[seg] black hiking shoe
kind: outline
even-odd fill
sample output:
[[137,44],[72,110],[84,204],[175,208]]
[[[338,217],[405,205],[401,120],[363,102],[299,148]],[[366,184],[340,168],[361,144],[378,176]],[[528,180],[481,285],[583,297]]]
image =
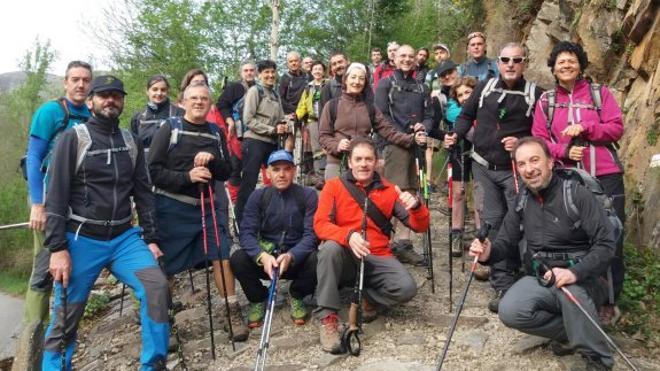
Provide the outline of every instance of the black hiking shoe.
[[417,266],[422,266],[425,264],[425,260],[423,256],[414,251],[412,241],[405,239],[407,240],[398,240],[394,241],[391,245],[392,252],[399,261],[404,264],[411,264]]
[[463,255],[463,247],[464,245],[462,235],[463,237],[463,231],[460,229],[452,229],[450,236],[451,240],[452,252],[452,256],[455,257],[462,257]]
[[559,356],[565,356],[570,355],[575,353],[575,349],[571,347],[567,344],[554,340],[551,340],[550,345],[549,343],[550,348],[554,355]]
[[500,300],[504,296],[505,292],[504,290],[498,290],[497,289],[495,298],[488,302],[488,308],[491,312],[495,313],[498,313],[498,309]]

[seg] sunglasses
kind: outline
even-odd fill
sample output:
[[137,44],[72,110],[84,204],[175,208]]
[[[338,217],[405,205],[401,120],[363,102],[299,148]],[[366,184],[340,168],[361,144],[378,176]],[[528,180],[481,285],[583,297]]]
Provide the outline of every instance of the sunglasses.
[[498,59],[501,63],[506,64],[507,64],[511,61],[513,61],[514,64],[518,64],[522,63],[526,61],[526,58],[524,57],[507,57],[499,56]]
[[472,32],[474,33],[470,33],[467,37],[468,40],[473,39],[471,38],[479,37],[485,40],[485,35],[481,32]]

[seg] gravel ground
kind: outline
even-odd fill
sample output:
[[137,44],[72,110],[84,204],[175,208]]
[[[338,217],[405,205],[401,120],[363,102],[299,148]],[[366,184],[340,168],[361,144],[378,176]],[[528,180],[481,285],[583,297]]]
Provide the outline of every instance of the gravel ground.
[[[284,295],[286,288],[281,286],[277,309],[274,316],[267,370],[356,370],[360,371],[393,370],[434,370],[445,343],[448,330],[455,308],[449,314],[447,250],[447,218],[439,210],[444,201],[440,202],[437,197],[432,199],[435,280],[436,292],[432,295],[426,268],[408,266],[419,287],[418,294],[411,302],[386,312],[375,321],[364,325],[363,348],[360,357],[327,355],[320,348],[318,340],[318,323],[313,320],[298,328],[291,323]],[[473,281],[443,368],[449,370],[568,370],[565,364],[571,357],[555,357],[546,345],[531,346],[539,341],[517,331],[506,328],[486,307],[493,294],[487,282]],[[237,343],[234,352],[223,329],[224,317],[223,305],[216,291],[212,288],[216,351],[217,359],[213,362],[210,352],[210,342],[203,271],[194,273],[196,293],[192,294],[187,274],[177,277],[175,300],[181,301],[185,309],[176,316],[187,366],[191,370],[253,370],[261,330],[253,331],[246,343]],[[138,366],[140,341],[138,321],[134,305],[129,305],[130,299],[125,302],[123,315],[119,316],[119,285],[106,285],[100,278],[98,289],[107,291],[113,298],[107,311],[97,320],[86,323],[80,331],[78,355],[75,360],[75,368],[79,370],[135,370]],[[645,370],[660,370],[659,349],[646,349],[640,342],[626,338],[621,334],[614,334],[617,343]],[[469,263],[466,259],[465,271],[461,272],[461,258],[455,258],[453,262],[454,276],[453,302],[455,307],[465,287]],[[168,369],[183,370],[176,352],[173,348],[168,360]],[[617,356],[614,370],[627,370],[624,361]],[[421,234],[416,239],[416,249],[421,252]],[[241,300],[246,310],[247,302],[241,292]],[[347,303],[351,290],[345,290]]]

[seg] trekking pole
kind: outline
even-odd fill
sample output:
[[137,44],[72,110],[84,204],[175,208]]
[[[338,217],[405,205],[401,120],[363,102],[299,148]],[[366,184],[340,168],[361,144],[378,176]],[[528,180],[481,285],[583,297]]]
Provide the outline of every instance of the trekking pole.
[[514,183],[514,188],[517,195],[519,192],[519,187],[518,174],[516,166],[514,157],[513,156],[513,152],[510,152],[512,171],[512,172]]
[[123,309],[124,303],[124,299],[126,286],[123,282],[122,285],[122,287],[120,295],[121,299],[120,298],[120,303],[119,316],[122,316]]
[[304,159],[304,131],[302,125],[302,121],[298,121],[294,123],[294,127],[297,128],[300,135],[300,143],[299,141],[300,146],[299,150],[300,166],[298,170],[299,177],[298,182],[299,184],[304,186],[304,177],[303,170],[306,165],[306,161]]
[[195,292],[194,282],[193,278],[192,269],[188,269],[188,273],[191,286],[191,291],[193,295]]
[[237,238],[240,232],[234,208],[234,205],[231,198],[231,195],[228,188],[226,187],[225,186],[225,191],[228,202],[228,208],[229,216],[231,217],[232,221],[232,225],[234,229],[235,235]]
[[[453,261],[452,250],[453,246],[452,229],[453,198],[453,182],[452,165],[450,160],[448,160],[447,166],[448,192],[447,201],[449,217],[448,218],[448,254],[449,292],[449,313],[451,313],[453,304],[452,296],[453,286]],[[448,159],[451,154],[452,153],[448,153]]]
[[[429,204],[429,199],[428,184],[427,171],[424,153],[426,146],[419,146],[418,144],[416,151],[416,159],[415,157],[416,168],[419,180],[419,186],[418,191],[420,195],[424,200],[427,208]],[[430,223],[424,236],[424,249],[427,260],[427,279],[431,281],[431,292],[435,293],[434,275],[432,245]]]
[[[256,359],[254,371],[263,371],[265,367],[267,359],[267,354],[270,343],[269,344],[272,322],[273,312],[274,312],[277,293],[277,286],[279,279],[279,268],[274,267],[272,270],[271,284],[269,288],[268,298],[268,302],[264,318],[264,322]],[[279,255],[280,248],[283,244],[286,233],[286,229],[281,233],[280,243],[273,249],[273,256],[276,257]]]
[[[478,254],[473,260],[466,285],[460,300],[455,314],[452,320],[447,338],[436,370],[440,371],[444,362],[447,353],[450,345],[451,339],[456,328],[459,317],[464,305],[469,288],[474,276],[479,256]],[[482,243],[485,241],[491,228],[490,224],[484,221],[478,233],[478,240]]]
[[[208,183],[208,187],[211,211],[212,216],[215,240],[219,255],[220,270],[221,278],[223,289],[223,294],[225,303],[225,307],[228,325],[230,341],[232,346],[232,350],[236,351],[235,343],[233,336],[233,330],[231,320],[230,307],[228,301],[227,285],[226,284],[224,264],[222,257],[218,227],[216,214],[214,201],[214,197],[211,183]],[[229,245],[228,248],[229,251]]]
[[[613,340],[602,328],[588,312],[567,287],[563,286],[559,288],[566,295],[569,300],[575,304],[578,308],[605,339],[608,344],[622,357],[631,370],[638,371],[638,369],[616,344]],[[532,257],[532,259],[537,261],[545,270],[550,272],[551,276],[550,280],[546,284],[542,283],[543,286],[549,287],[555,284],[555,277],[554,273],[545,260],[541,256],[537,251]],[[540,276],[538,279],[541,280]]]
[[201,217],[203,240],[203,246],[205,257],[206,286],[207,292],[207,305],[209,321],[211,345],[211,352],[213,360],[216,359],[214,335],[213,322],[211,304],[210,285],[209,268],[208,245],[207,233],[206,218],[205,205],[204,184],[199,182],[201,211]]
[[[181,369],[184,371],[188,371],[179,332],[178,326],[175,320],[173,301],[173,296],[169,284],[167,285],[168,299],[168,318],[170,325],[170,332],[174,335],[177,342],[177,355],[181,362]],[[164,262],[162,256],[158,260],[159,269],[160,268],[164,275],[166,275],[165,267]]]
[[5,225],[0,226],[0,230],[8,230],[12,229],[25,228],[29,227],[30,222],[24,222],[20,223]]
[[[460,169],[462,177],[461,178],[461,193],[463,201],[463,217],[462,224],[463,228],[459,236],[459,243],[461,247],[461,255],[463,255],[464,249],[464,245],[463,234],[466,229],[466,222],[468,210],[467,204],[466,179],[467,175],[465,165],[465,139],[459,149],[460,158],[459,161]],[[464,273],[465,271],[465,258],[461,258],[461,272]]]
[[67,289],[62,282],[61,288],[60,301],[61,301],[63,317],[62,326],[62,337],[60,341],[59,348],[61,360],[61,370],[67,370],[66,349],[67,332],[68,302]]
[[[349,326],[343,331],[341,342],[341,347],[343,352],[347,352],[353,356],[359,356],[362,349],[362,344],[359,336],[363,333],[362,326],[362,295],[364,279],[364,258],[360,258],[359,269],[354,288],[353,297],[348,314]],[[361,234],[363,239],[367,241],[367,211],[369,198],[365,196],[361,226]]]

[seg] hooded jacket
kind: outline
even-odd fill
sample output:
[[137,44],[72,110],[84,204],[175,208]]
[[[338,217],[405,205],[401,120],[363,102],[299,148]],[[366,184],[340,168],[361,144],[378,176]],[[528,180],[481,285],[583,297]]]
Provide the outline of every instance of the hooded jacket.
[[[585,130],[580,137],[581,140],[591,143],[595,146],[595,175],[599,176],[623,172],[612,144],[621,139],[624,130],[622,119],[622,113],[612,93],[604,85],[600,88],[602,105],[599,113],[594,108],[585,108],[585,106],[593,106],[590,83],[586,79],[581,79],[576,82],[572,92],[559,85],[556,86],[555,107],[551,124],[551,133],[547,131],[548,116],[548,99],[547,92],[542,95],[537,103],[533,119],[532,135],[543,138],[546,142],[554,159],[558,160],[568,166],[576,166],[575,162],[569,159],[568,155],[569,145],[572,138],[560,134],[568,126],[570,121],[581,124]],[[586,171],[591,172],[591,154],[588,147],[583,152],[581,164]]]

